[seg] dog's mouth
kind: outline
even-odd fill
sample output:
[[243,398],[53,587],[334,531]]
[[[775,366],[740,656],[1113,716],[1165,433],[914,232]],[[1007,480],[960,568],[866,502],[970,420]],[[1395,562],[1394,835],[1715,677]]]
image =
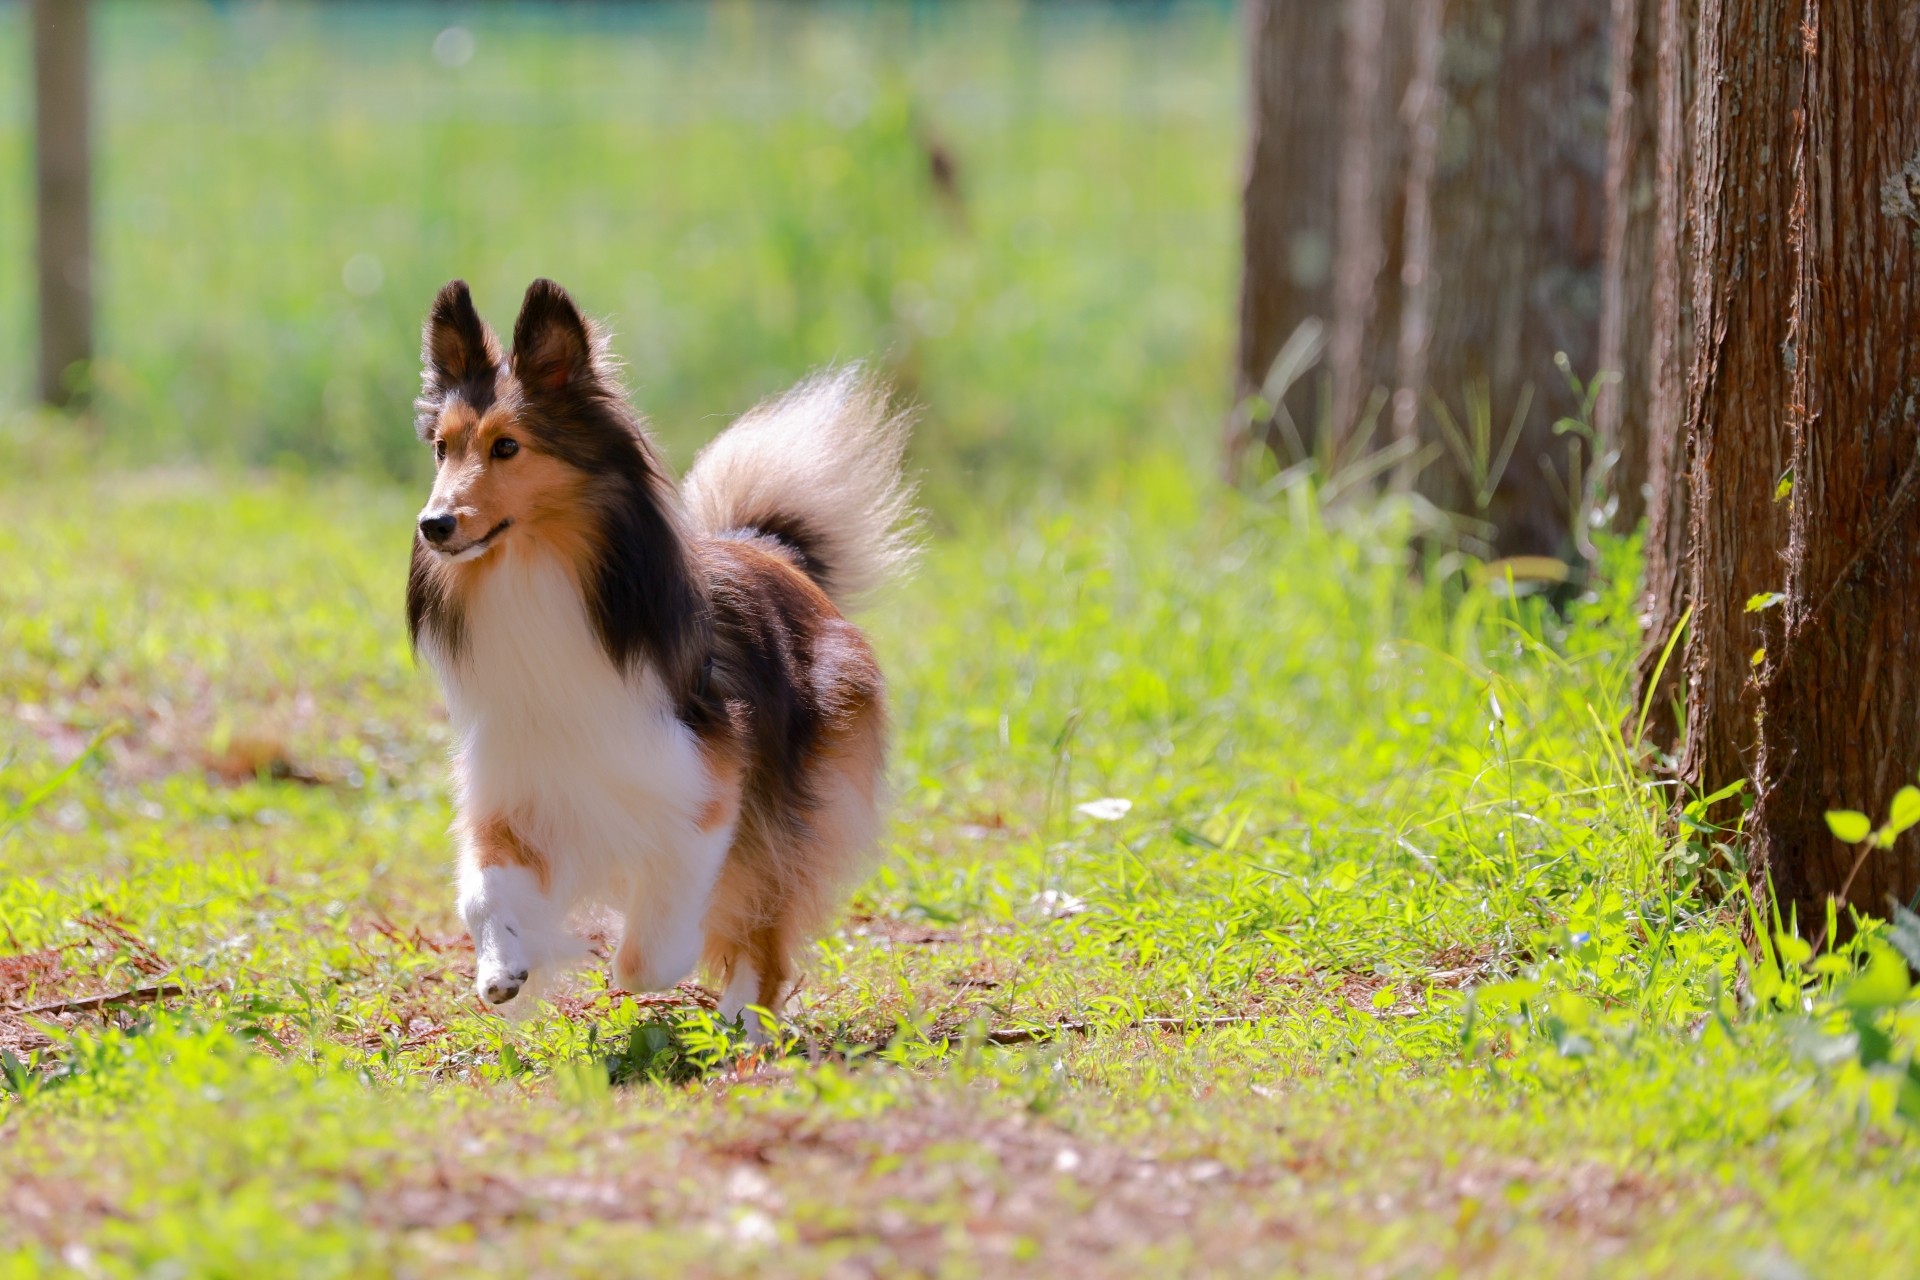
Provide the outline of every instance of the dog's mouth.
[[512,518],[508,518],[501,521],[483,536],[458,547],[440,547],[435,549],[449,562],[456,563],[476,559],[489,550],[497,538],[513,524]]

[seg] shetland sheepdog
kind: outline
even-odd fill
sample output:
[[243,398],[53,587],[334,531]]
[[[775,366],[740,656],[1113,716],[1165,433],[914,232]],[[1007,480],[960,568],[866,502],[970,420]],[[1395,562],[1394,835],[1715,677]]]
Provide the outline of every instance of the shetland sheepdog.
[[758,1009],[777,1017],[792,981],[797,952],[821,927],[878,839],[888,721],[882,676],[866,637],[843,613],[906,566],[913,552],[911,492],[900,471],[908,424],[880,385],[855,368],[821,375],[754,409],[710,443],[678,487],[642,419],[628,404],[603,336],[559,285],[544,279],[530,285],[505,352],[458,280],[440,290],[425,327],[416,432],[433,451],[436,477],[413,542],[407,613],[415,651],[438,673],[452,721],[459,907],[476,948],[478,994],[496,1006],[537,990],[536,979],[585,956],[568,920],[578,908],[610,908],[625,917],[610,980],[631,992],[668,989],[704,965],[720,986],[723,1017]]

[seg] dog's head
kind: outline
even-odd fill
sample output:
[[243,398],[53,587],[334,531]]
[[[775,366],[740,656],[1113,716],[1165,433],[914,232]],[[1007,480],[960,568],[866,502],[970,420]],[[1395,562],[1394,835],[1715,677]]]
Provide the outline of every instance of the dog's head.
[[431,494],[418,519],[409,587],[409,628],[417,644],[426,633],[448,654],[461,649],[465,595],[507,547],[552,554],[571,569],[610,658],[622,665],[643,654],[677,680],[694,659],[691,637],[703,623],[705,599],[692,571],[673,484],[638,415],[628,406],[602,337],[558,284],[541,278],[528,287],[507,352],[478,315],[464,280],[441,288],[424,329],[422,390],[415,404],[417,434],[433,450],[435,473]]
[[549,280],[537,280],[528,288],[507,354],[479,316],[465,281],[452,281],[439,292],[425,327],[423,385],[416,407],[416,429],[434,453],[435,477],[431,494],[417,521],[421,549],[446,566],[478,561],[511,537],[545,537],[564,546],[582,536],[577,524],[589,501],[593,479],[637,448],[632,424],[618,411],[619,392],[603,365],[602,343],[564,290]]

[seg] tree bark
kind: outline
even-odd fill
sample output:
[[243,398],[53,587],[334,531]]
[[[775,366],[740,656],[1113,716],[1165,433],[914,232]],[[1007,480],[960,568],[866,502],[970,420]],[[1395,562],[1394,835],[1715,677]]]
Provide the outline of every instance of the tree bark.
[[1439,456],[1402,478],[1442,509],[1486,524],[1485,549],[1499,555],[1534,553],[1572,558],[1576,436],[1556,436],[1554,422],[1582,408],[1555,360],[1561,352],[1581,377],[1591,377],[1597,364],[1607,104],[1607,0],[1421,0],[1413,93],[1417,116],[1409,167],[1405,303],[1393,419],[1397,441],[1439,447]]
[[1283,461],[1298,461],[1312,454],[1324,408],[1325,368],[1306,368],[1270,407],[1270,416],[1248,412],[1248,402],[1261,394],[1278,355],[1303,324],[1324,328],[1332,317],[1332,281],[1337,187],[1343,3],[1339,0],[1246,0],[1251,56],[1251,127],[1243,189],[1243,260],[1234,407],[1223,440],[1228,477],[1237,478],[1253,445],[1267,443]]
[[1646,515],[1652,346],[1652,298],[1655,234],[1660,0],[1613,0],[1611,51],[1612,94],[1607,145],[1605,258],[1602,280],[1599,367],[1606,376],[1595,403],[1594,426],[1609,469],[1608,493],[1613,505],[1611,524],[1616,531],[1632,532]]
[[1783,632],[1763,668],[1759,803],[1755,817],[1757,865],[1770,870],[1783,913],[1795,907],[1803,932],[1822,928],[1829,894],[1865,912],[1886,913],[1889,898],[1907,904],[1920,888],[1920,833],[1867,856],[1848,886],[1857,851],[1831,837],[1824,812],[1849,807],[1882,819],[1896,789],[1915,782],[1920,763],[1920,386],[1920,63],[1920,11],[1908,0],[1806,0],[1797,46],[1804,58],[1804,124],[1795,154],[1798,261],[1791,332],[1792,490]]
[[1642,623],[1643,644],[1637,665],[1632,715],[1645,708],[1644,741],[1664,757],[1674,757],[1680,744],[1684,648],[1668,648],[1686,615],[1688,601],[1687,562],[1692,454],[1687,422],[1686,380],[1693,352],[1693,273],[1695,197],[1691,191],[1699,0],[1658,0],[1657,120],[1653,254],[1650,306],[1647,467],[1648,502]]
[[1788,363],[1783,353],[1796,269],[1788,231],[1793,195],[1792,118],[1799,105],[1799,0],[1701,0],[1692,215],[1697,234],[1692,292],[1695,344],[1688,382],[1686,426],[1692,444],[1688,592],[1694,612],[1687,643],[1687,733],[1681,769],[1682,780],[1701,793],[1750,779],[1756,738],[1753,655],[1766,645],[1765,625],[1776,613],[1747,611],[1748,600],[1785,587],[1786,506],[1774,497],[1788,449]]
[[1402,294],[1409,125],[1407,106],[1414,54],[1414,16],[1403,0],[1349,0],[1344,77],[1333,286],[1334,317],[1326,354],[1331,397],[1329,419],[1335,471],[1386,445],[1387,400],[1395,387]]
[[1402,298],[1396,343],[1395,390],[1391,404],[1393,444],[1399,455],[1393,479],[1396,489],[1437,498],[1442,512],[1464,504],[1465,495],[1453,491],[1454,466],[1435,466],[1443,446],[1422,447],[1423,408],[1436,283],[1432,270],[1434,173],[1438,162],[1441,109],[1440,67],[1445,15],[1444,0],[1420,0],[1414,12],[1412,68],[1405,109],[1408,128],[1408,162],[1404,188]]
[[30,0],[35,90],[35,155],[39,344],[38,395],[45,404],[71,406],[84,394],[85,369],[92,356],[92,281],[87,0]]

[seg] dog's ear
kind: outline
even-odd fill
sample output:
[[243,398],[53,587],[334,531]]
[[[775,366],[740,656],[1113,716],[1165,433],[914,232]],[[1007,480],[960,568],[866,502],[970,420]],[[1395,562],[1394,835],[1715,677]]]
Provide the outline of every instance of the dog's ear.
[[594,339],[590,325],[561,285],[545,278],[535,280],[527,290],[515,327],[511,361],[514,375],[531,395],[556,395],[590,384],[596,377]]
[[443,286],[436,297],[423,332],[423,387],[428,394],[457,387],[480,385],[490,389],[502,357],[498,342],[477,313],[465,280],[456,279]]

